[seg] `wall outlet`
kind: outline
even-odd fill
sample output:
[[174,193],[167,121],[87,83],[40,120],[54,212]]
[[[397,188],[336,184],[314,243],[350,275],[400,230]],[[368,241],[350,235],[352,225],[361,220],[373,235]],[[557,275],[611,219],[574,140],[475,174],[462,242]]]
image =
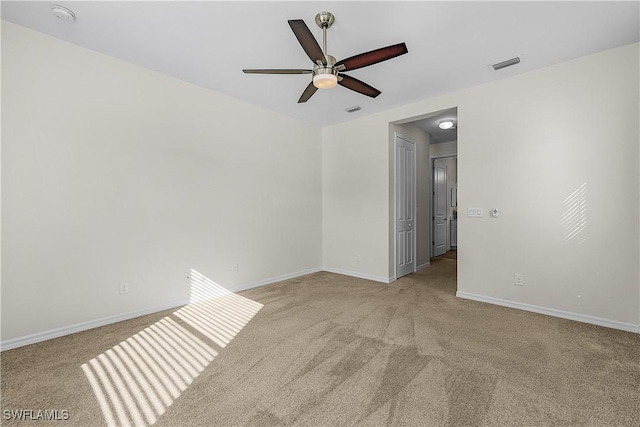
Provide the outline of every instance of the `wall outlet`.
[[524,275],[522,274],[514,274],[514,285],[519,286],[523,286],[524,284]]
[[232,263],[232,272],[237,273],[238,273],[239,269],[239,265],[238,263],[234,263],[233,265]]
[[362,258],[361,259],[361,254],[359,253],[357,254],[356,255],[356,260],[357,262],[361,262]]
[[121,282],[119,286],[119,292],[120,294],[124,294],[128,293],[129,289],[129,283],[127,282]]

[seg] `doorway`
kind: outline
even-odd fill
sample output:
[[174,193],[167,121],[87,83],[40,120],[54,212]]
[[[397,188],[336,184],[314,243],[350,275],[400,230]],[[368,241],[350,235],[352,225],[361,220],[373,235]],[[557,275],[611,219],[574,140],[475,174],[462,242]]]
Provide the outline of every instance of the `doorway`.
[[[389,150],[390,157],[389,206],[391,214],[389,220],[389,252],[390,282],[404,275],[430,267],[433,254],[433,238],[435,234],[433,228],[433,158],[453,157],[457,161],[457,107],[446,109],[389,123]],[[415,178],[414,185],[405,188],[401,183],[402,175],[401,166],[396,163],[401,156],[396,143],[398,134],[414,144],[414,149],[412,154],[414,170],[412,174]],[[444,234],[444,248],[451,249],[451,202],[450,187],[456,185],[457,179],[453,178],[446,182],[444,194],[440,199],[441,212],[446,212],[441,215],[440,235]],[[407,191],[410,187],[415,195],[411,236],[400,234],[408,230],[401,223],[403,219],[402,211],[398,205],[399,201],[397,195]],[[441,120],[453,120],[453,126],[445,130],[439,126]],[[407,245],[407,238],[413,239],[415,243]],[[442,159],[446,162],[450,159]]]

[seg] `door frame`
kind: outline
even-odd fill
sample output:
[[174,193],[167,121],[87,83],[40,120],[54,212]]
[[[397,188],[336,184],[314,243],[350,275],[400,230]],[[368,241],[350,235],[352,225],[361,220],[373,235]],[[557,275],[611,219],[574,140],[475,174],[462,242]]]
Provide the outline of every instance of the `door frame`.
[[414,227],[413,236],[413,253],[414,261],[413,272],[416,272],[417,262],[417,238],[418,234],[417,213],[417,193],[416,148],[416,144],[404,135],[398,132],[394,132],[393,147],[393,211],[394,215],[393,222],[393,263],[394,267],[393,272],[393,277],[391,281],[395,281],[398,277],[397,272],[397,254],[398,250],[397,245],[397,221],[398,217],[397,208],[397,197],[396,186],[398,178],[397,173],[397,148],[399,138],[413,145],[414,146],[413,167],[413,176],[411,177],[413,181],[413,195],[414,199],[413,208]]
[[[431,211],[428,219],[429,225],[429,229],[433,234],[434,221],[433,217],[434,201],[434,187],[433,183],[434,169],[434,160],[438,159],[449,158],[458,158],[458,154],[444,154],[440,155],[429,155],[430,173],[430,178],[429,182],[430,192],[430,198],[429,202]],[[429,261],[433,256],[433,243],[429,247]],[[448,218],[446,222],[450,222]],[[450,223],[446,225],[450,227]],[[445,180],[448,178],[445,176]],[[431,240],[433,241],[433,235]],[[457,177],[456,180],[457,183]]]

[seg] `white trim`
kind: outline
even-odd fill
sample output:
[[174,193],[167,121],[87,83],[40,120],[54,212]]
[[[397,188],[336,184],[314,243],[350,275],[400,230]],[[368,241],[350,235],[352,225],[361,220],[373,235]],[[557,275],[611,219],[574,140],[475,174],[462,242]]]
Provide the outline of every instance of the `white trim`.
[[[451,154],[443,153],[445,154],[431,155],[429,156],[430,160],[440,159],[445,158],[450,158],[452,157],[457,158],[459,154],[455,153],[449,153]],[[454,141],[449,141],[452,142]]]
[[432,264],[429,262],[422,264],[416,267],[416,272],[421,270],[430,266]]
[[327,272],[344,275],[352,277],[364,279],[379,282],[386,283],[390,283],[395,280],[395,277],[391,278],[366,274],[345,270],[328,267],[323,267],[322,270]]
[[[37,333],[5,340],[0,342],[0,351],[3,351],[36,343],[99,327],[131,319],[150,314],[183,306],[189,304],[189,299],[182,300],[125,313],[105,317],[49,330]],[[235,287],[229,290],[232,292],[237,292],[250,289],[317,272],[322,271],[320,267],[310,269],[271,278]]]
[[636,333],[640,333],[640,325],[601,318],[588,315],[532,305],[518,302],[457,291],[456,297],[503,306],[537,313],[576,321]]
[[182,300],[125,313],[100,318],[67,326],[57,328],[37,333],[5,340],[0,342],[0,349],[3,351],[36,343],[91,329],[119,322],[154,313],[187,305],[189,303],[189,299]]
[[323,271],[322,267],[316,267],[314,268],[300,271],[279,276],[274,277],[267,279],[262,280],[248,284],[242,285],[228,289],[232,292],[237,292],[246,290],[267,285],[302,276]]

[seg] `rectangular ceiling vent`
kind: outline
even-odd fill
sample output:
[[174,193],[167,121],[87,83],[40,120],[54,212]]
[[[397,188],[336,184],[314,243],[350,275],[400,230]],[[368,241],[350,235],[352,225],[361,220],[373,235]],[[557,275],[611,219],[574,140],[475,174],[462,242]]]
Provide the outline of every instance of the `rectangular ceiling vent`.
[[345,109],[346,112],[351,113],[355,112],[360,110],[362,108],[359,106],[353,106]]
[[519,57],[513,57],[515,58],[508,59],[508,60],[493,64],[491,66],[495,71],[511,66],[515,65],[520,63],[521,61]]

